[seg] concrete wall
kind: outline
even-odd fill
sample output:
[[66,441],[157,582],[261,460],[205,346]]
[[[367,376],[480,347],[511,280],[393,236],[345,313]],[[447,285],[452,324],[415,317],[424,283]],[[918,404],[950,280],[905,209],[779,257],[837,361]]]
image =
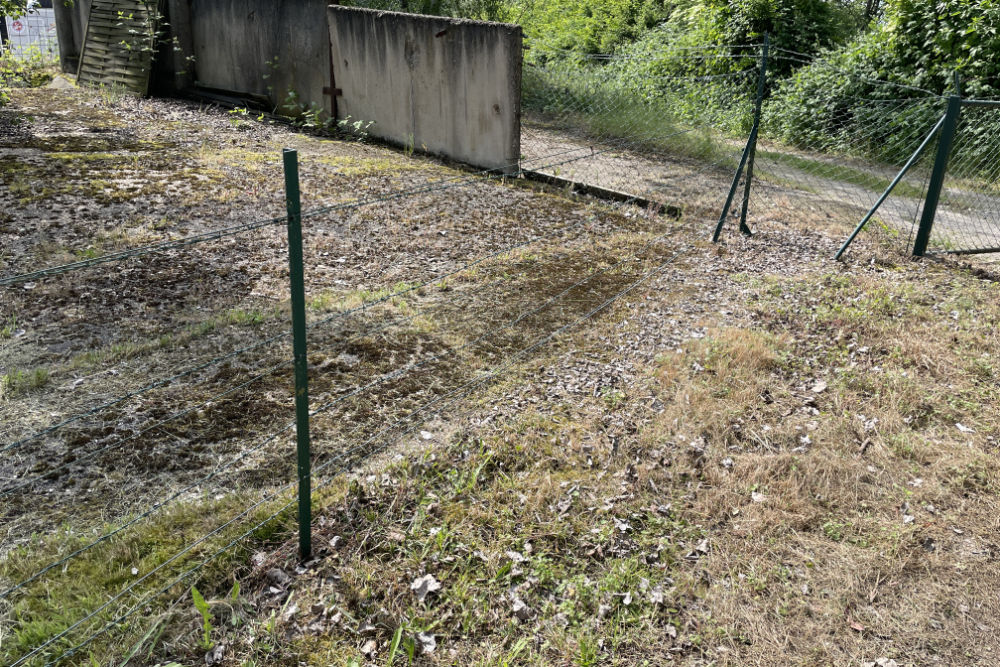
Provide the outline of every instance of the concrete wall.
[[196,85],[229,91],[268,97],[274,106],[283,106],[289,91],[294,91],[304,105],[316,104],[325,110],[329,108],[329,96],[324,95],[323,88],[330,85],[329,36],[326,26],[326,7],[329,0],[188,0],[190,5],[190,26],[194,55]]
[[[516,171],[520,141],[521,27],[331,6],[328,0],[165,0],[163,6],[168,38],[156,57],[151,86],[152,93],[170,95],[201,87],[232,93],[286,110],[289,90],[296,93],[299,106],[331,110],[331,96],[323,91],[335,87],[343,92],[336,100],[337,116],[375,122],[367,132],[384,139],[486,168]],[[91,0],[76,0],[72,6],[54,3],[64,70],[75,73]]]
[[53,7],[58,35],[61,66],[64,72],[75,74],[78,66],[80,53],[82,46],[86,21],[91,5],[91,0],[76,0],[71,5],[58,1],[53,3]]
[[522,36],[520,26],[439,18],[347,7],[331,6],[328,11],[335,86],[343,92],[337,99],[337,117],[373,121],[369,134],[424,151],[441,154],[481,167],[515,171],[519,157]]
[[[306,107],[313,103],[327,110],[331,101],[322,91],[330,83],[329,42],[326,14],[327,0],[167,0],[162,4],[170,46],[161,50],[154,66],[153,91],[165,94],[181,92],[195,85],[269,98],[271,106],[281,106],[293,90]],[[54,3],[63,70],[75,74],[84,38],[86,22],[92,0],[76,0],[72,6]]]

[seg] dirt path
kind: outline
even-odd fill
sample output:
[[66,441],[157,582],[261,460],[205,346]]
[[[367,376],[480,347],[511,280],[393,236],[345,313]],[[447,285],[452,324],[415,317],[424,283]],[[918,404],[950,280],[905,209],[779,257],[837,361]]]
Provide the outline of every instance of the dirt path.
[[[521,137],[524,168],[689,208],[707,219],[721,212],[742,147],[731,144],[731,153],[714,164],[640,151],[631,141],[598,141],[547,126],[543,121],[528,118]],[[888,183],[897,175],[893,168],[872,166],[855,160],[836,163],[829,156],[812,155],[762,143],[756,162],[757,181],[752,192],[751,221],[766,225],[777,216],[794,216],[802,220],[821,224],[833,218],[858,223],[880,197],[883,191],[835,177],[838,169],[846,169],[859,178]],[[1000,240],[1000,198],[951,186],[945,189],[931,241],[931,250],[943,251],[960,248],[999,248]],[[912,239],[924,198],[897,191],[879,208],[878,219]],[[904,187],[923,192],[927,174],[913,172],[904,181]],[[818,167],[810,172],[786,163],[788,158],[806,161]],[[784,159],[766,155],[780,153]],[[991,261],[990,255],[980,261]]]

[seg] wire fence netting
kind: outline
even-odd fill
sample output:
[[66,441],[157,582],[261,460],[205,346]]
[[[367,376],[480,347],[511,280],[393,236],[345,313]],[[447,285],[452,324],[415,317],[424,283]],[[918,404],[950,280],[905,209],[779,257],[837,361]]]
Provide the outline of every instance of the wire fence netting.
[[[775,223],[814,228],[857,224],[877,205],[873,223],[896,239],[901,249],[911,248],[921,218],[938,149],[938,137],[948,97],[903,82],[881,80],[862,73],[843,70],[803,54],[772,47],[765,59],[761,45],[679,49],[648,58],[611,54],[584,56],[562,52],[533,50],[528,46],[523,73],[522,169],[583,190],[596,187],[684,211],[685,216],[717,217],[733,191],[725,226],[735,230],[742,217],[756,229],[767,230]],[[1000,247],[996,203],[991,195],[996,185],[996,107],[969,107],[960,121],[929,250],[949,252],[987,252]],[[766,73],[812,68],[814,77],[829,79],[831,85],[805,99],[793,86]],[[760,84],[762,93],[758,135],[736,183],[732,182],[754,121],[755,95]]]
[[1000,103],[995,105],[963,106],[957,125],[947,166],[946,174],[927,250],[933,252],[970,254],[1000,252]]
[[560,183],[595,187],[645,200],[689,218],[710,218],[719,214],[742,147],[732,128],[744,124],[752,111],[754,85],[759,77],[754,47],[717,47],[671,54],[671,62],[613,55],[583,57],[529,49],[523,70],[521,169],[556,179]]
[[[840,106],[819,116],[808,108],[796,113],[765,103],[754,165],[751,191],[750,221],[763,226],[771,219],[820,229],[833,223],[858,223],[872,208],[908,162],[934,131],[945,107],[943,98],[902,84],[866,79],[854,73],[837,70],[830,73],[855,84],[866,83],[867,94],[851,99],[838,98]],[[876,220],[894,236],[910,236],[922,210],[934,150],[925,150],[893,189],[888,199],[879,207]],[[770,57],[773,64],[802,64],[799,56],[779,49]]]
[[[189,235],[106,252],[60,252],[42,268],[8,264],[0,285],[6,334],[0,344],[5,374],[0,412],[0,513],[8,531],[0,573],[0,608],[7,638],[0,650],[5,665],[87,662],[114,638],[145,632],[148,611],[189,595],[186,587],[274,539],[286,539],[294,516],[296,469],[285,218],[274,216],[207,230],[188,224]],[[436,416],[451,415],[478,389],[606,308],[660,271],[694,229],[656,212],[622,204],[599,206],[539,195],[534,189],[509,186],[498,172],[461,173],[430,170],[306,209],[305,265],[314,471],[317,491],[341,488],[343,474]],[[108,581],[107,594],[94,598],[88,578]],[[51,608],[51,590],[70,603]],[[15,316],[31,311],[31,325]]]
[[[306,314],[315,486],[320,498],[343,489],[348,472],[438,417],[466,414],[477,391],[660,274],[693,239],[707,239],[729,199],[728,232],[744,213],[755,230],[858,222],[906,166],[910,167],[878,212],[878,221],[896,236],[913,235],[925,202],[946,98],[900,83],[863,79],[868,93],[820,117],[793,114],[768,102],[762,45],[680,48],[657,58],[526,51],[520,162],[505,169],[467,173],[435,167],[367,171],[369,163],[325,158],[352,187],[339,196],[312,197],[309,159],[303,167]],[[297,482],[286,215],[245,219],[229,216],[215,229],[188,223],[183,234],[101,252],[69,248],[26,264],[0,264],[0,355],[5,371],[0,393],[0,519],[8,529],[0,569],[0,620],[9,635],[0,647],[4,665],[85,662],[116,635],[142,636],[150,612],[180,600],[198,578],[245,560],[249,551],[287,539],[294,515]],[[1000,217],[994,108],[967,108],[959,124],[930,247],[941,252],[997,248]],[[540,195],[515,175],[602,193],[603,204]],[[802,55],[776,48],[768,54],[773,67],[802,65]],[[106,594],[95,597],[87,579],[98,574],[108,583]],[[16,317],[19,312],[32,312],[32,335]],[[68,602],[52,610],[52,591]]]

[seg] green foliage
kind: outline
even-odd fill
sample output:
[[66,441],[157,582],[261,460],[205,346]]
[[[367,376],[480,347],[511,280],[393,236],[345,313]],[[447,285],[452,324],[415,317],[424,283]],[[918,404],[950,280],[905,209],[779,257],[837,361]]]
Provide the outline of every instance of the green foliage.
[[[621,51],[631,55],[666,59],[690,46],[760,44],[765,33],[771,33],[774,45],[812,53],[840,43],[856,32],[857,18],[843,4],[824,0],[619,0],[607,3],[583,3],[567,6],[559,0],[534,0],[524,12],[523,24],[532,47],[544,51],[567,49],[584,53]],[[717,66],[707,68],[716,74],[722,70]]]
[[[991,55],[1000,51],[1000,3],[995,1],[945,0],[933,4],[919,0],[890,0],[885,9],[885,17],[866,34],[840,49],[829,51],[779,84],[767,108],[766,123],[771,135],[798,146],[864,153],[899,164],[914,147],[913,135],[928,133],[945,108],[942,102],[912,87],[921,88],[939,95],[954,92],[954,73],[961,73],[965,97],[994,97],[1000,95],[1000,61]],[[992,151],[990,143],[978,140],[996,136],[1000,126],[993,114],[965,112],[970,122],[964,126],[957,149]],[[929,101],[901,105],[871,101],[897,98]],[[967,156],[968,161],[989,162],[988,153]]]
[[28,0],[0,0],[0,16],[10,16],[19,17],[27,13],[27,6]]
[[56,61],[52,56],[33,46],[25,50],[16,56],[7,51],[0,51],[0,90],[8,88],[27,88],[44,86],[52,80]]
[[[683,121],[693,120],[700,108],[700,120],[705,121],[713,112],[712,105],[704,104],[711,92],[710,86],[700,84],[668,90],[656,95],[646,95],[631,83],[616,77],[613,68],[585,64],[579,61],[559,60],[540,66],[527,66],[524,71],[522,103],[526,111],[550,126],[573,131],[582,131],[596,138],[610,139],[621,138],[650,151],[663,151],[676,156],[703,159],[716,159],[716,148],[710,136]],[[718,114],[721,123],[724,113]]]
[[886,72],[910,81],[917,86],[940,92],[952,91],[954,71],[962,75],[966,92],[974,96],[996,96],[1000,90],[1000,63],[996,56],[1000,49],[1000,3],[995,0],[939,0],[933,3],[920,0],[891,0],[886,9],[886,19],[865,41],[867,59],[880,61]]
[[581,53],[610,53],[638,39],[650,29],[670,17],[675,2],[671,0],[607,0],[603,2],[566,2],[562,0],[520,0],[511,4],[510,14],[523,26],[529,42],[534,49],[541,51],[570,50]]
[[211,620],[211,612],[208,603],[196,587],[192,586],[192,596],[195,607],[202,617],[203,622],[202,631],[202,635],[200,643],[202,648],[206,650],[212,648],[213,643],[211,639],[211,635],[213,628]]

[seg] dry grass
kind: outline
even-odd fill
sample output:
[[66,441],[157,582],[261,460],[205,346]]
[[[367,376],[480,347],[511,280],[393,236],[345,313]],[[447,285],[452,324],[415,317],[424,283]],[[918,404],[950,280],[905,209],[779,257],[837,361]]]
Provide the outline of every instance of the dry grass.
[[[819,231],[820,220],[778,208],[763,216],[757,238],[695,247],[653,283],[541,349],[428,424],[414,420],[348,457],[349,470],[316,495],[315,560],[300,567],[288,515],[196,579],[211,604],[210,640],[226,665],[383,665],[413,663],[468,665],[856,665],[888,657],[902,664],[997,664],[997,464],[1000,302],[994,277],[956,265],[906,260],[888,249],[896,240],[867,234],[844,265],[827,261],[845,230]],[[317,417],[314,435],[318,460],[347,452],[367,436],[481,374],[607,299],[674,250],[670,242],[645,248],[658,219],[502,185],[489,185],[376,211],[337,217],[314,230],[311,318],[395,293],[364,321],[312,338],[316,404],[335,398],[347,387],[411,362],[454,350],[454,356]],[[203,624],[186,586],[178,586],[92,652],[98,663],[136,653],[129,664],[204,663]],[[193,535],[213,525],[212,508],[227,512],[290,474],[290,456],[256,459],[218,499],[197,494],[108,549],[108,559],[139,552],[151,568],[184,541],[170,526],[187,526]],[[259,397],[217,405],[230,427],[213,441],[200,414],[175,433],[207,446],[203,457],[236,450],[268,401],[287,408],[287,372],[262,387]],[[422,290],[407,291],[412,281],[519,238],[529,214],[541,229],[585,218],[587,231],[502,257]],[[360,146],[356,165],[339,144],[298,139],[331,169],[309,187],[400,177],[384,150]],[[102,581],[102,551],[68,574],[74,604],[89,604],[129,579],[124,564]],[[60,591],[47,589],[10,613],[5,624],[26,647],[56,626],[38,622]],[[220,316],[220,329],[190,331],[189,342],[262,325],[285,315],[273,302],[259,314]],[[28,571],[69,545],[54,534],[4,562],[9,577]],[[634,252],[638,260],[571,290],[572,283]],[[428,573],[442,586],[421,601],[410,585]],[[281,269],[267,263],[257,289],[278,290]],[[172,461],[166,433],[146,466],[161,467]],[[562,294],[549,310],[500,328],[541,301]],[[238,367],[209,377],[208,389],[248,375]],[[411,317],[376,336],[360,336],[362,327]],[[241,162],[260,175],[275,167],[246,154]],[[498,212],[486,231],[479,208],[485,197]],[[216,169],[237,159],[216,159],[199,143],[202,158]],[[330,267],[338,257],[350,258],[347,270]],[[53,377],[60,384],[72,369],[58,367]],[[39,400],[43,386],[17,400]]]
[[[995,590],[1000,581],[994,555],[997,508],[995,323],[999,317],[995,282],[958,266],[906,262],[872,245],[864,250],[878,262],[838,268],[816,260],[774,271],[755,271],[781,252],[757,244],[757,254],[701,251],[644,297],[620,306],[613,316],[561,344],[479,399],[465,414],[427,427],[433,440],[406,440],[400,454],[356,475],[347,498],[324,511],[318,531],[320,558],[285,587],[270,589],[262,572],[293,557],[292,543],[249,576],[246,595],[264,610],[284,608],[278,640],[262,648],[253,631],[219,634],[235,664],[386,664],[398,632],[397,662],[411,646],[418,664],[597,664],[858,665],[884,658],[903,664],[995,664],[998,648]],[[409,584],[430,572],[442,588],[419,602]],[[436,651],[421,656],[419,632],[435,636]],[[681,342],[648,341],[680,329]],[[738,311],[697,306],[738,303]],[[674,289],[681,279],[696,289]],[[696,287],[711,276],[713,288]]]

